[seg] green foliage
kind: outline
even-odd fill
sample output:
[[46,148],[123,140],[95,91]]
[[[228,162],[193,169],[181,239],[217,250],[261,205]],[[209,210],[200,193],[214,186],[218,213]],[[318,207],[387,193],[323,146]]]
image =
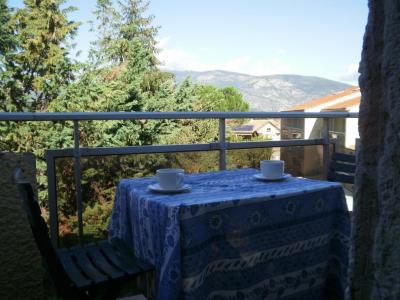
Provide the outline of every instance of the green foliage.
[[196,99],[193,105],[193,110],[196,111],[220,111],[220,110],[225,99],[223,92],[219,88],[212,86],[203,85],[199,85],[195,87],[194,92]]
[[150,57],[148,61],[154,68],[158,62],[156,58],[158,51],[156,47],[156,36],[158,31],[157,27],[152,26],[153,16],[143,17],[148,7],[148,3],[145,3],[141,0],[120,0],[115,3],[110,0],[98,0],[96,9],[94,13],[98,22],[97,31],[99,35],[99,39],[94,42],[90,57],[98,64],[102,64],[107,65],[111,63],[121,64],[129,57],[129,53],[132,46],[132,41],[138,41]]
[[176,107],[172,110],[179,111],[193,111],[193,105],[196,99],[196,97],[194,91],[194,86],[192,83],[190,78],[186,78],[178,87],[175,92],[174,99],[175,97],[176,103]]
[[[12,11],[7,5],[7,0],[0,0],[0,111],[6,111],[7,107],[6,99],[8,98],[8,94],[5,88],[8,85],[12,84],[12,78],[10,78],[9,74],[6,70],[7,61],[10,54],[14,51],[16,46],[16,42],[15,37],[13,33],[13,29],[10,21],[12,16]],[[13,138],[13,134],[9,134],[10,131],[15,131],[15,125],[13,126],[7,123],[0,123],[0,149],[8,149],[8,141]],[[16,144],[15,147],[19,147]]]
[[195,104],[193,109],[197,111],[235,111],[239,112],[248,111],[250,105],[244,100],[242,95],[233,87],[227,87],[220,89],[216,87],[212,86],[202,85],[198,85],[195,89],[195,94],[198,101]]
[[84,223],[85,233],[95,237],[100,236],[107,236],[107,228],[111,214],[113,205],[113,201],[109,201],[103,203],[97,202],[92,206],[86,206],[85,210],[83,214],[83,219]]
[[221,111],[230,111],[241,112],[248,111],[249,109],[249,103],[245,101],[244,100],[242,95],[233,87],[227,87],[222,89],[222,91],[224,95],[224,100],[221,105]]
[[3,82],[2,88],[6,96],[2,101],[1,106],[4,111],[31,111],[44,110],[48,103],[56,99],[63,88],[73,80],[73,66],[71,61],[68,57],[68,38],[75,34],[78,23],[67,21],[67,14],[71,9],[70,7],[64,10],[60,9],[61,0],[44,0],[40,1],[30,0],[25,0],[25,8],[16,10],[9,22],[13,28],[15,39],[15,50],[9,53],[4,64],[4,77],[9,79]]
[[11,17],[11,9],[7,5],[7,0],[0,0],[0,56],[1,60],[0,61],[0,70],[2,70],[5,62],[4,59],[7,54],[14,49],[15,45],[15,36],[14,38],[12,27],[10,23]]

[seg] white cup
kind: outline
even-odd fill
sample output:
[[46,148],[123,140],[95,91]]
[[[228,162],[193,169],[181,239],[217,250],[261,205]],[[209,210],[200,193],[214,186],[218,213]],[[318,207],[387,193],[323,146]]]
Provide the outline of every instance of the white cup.
[[284,161],[278,160],[264,160],[260,162],[260,166],[261,172],[264,178],[271,179],[278,179],[283,177],[284,173]]
[[167,169],[159,169],[156,171],[156,175],[157,181],[159,185],[162,189],[175,189],[180,188],[184,177],[184,171],[185,170],[181,169],[165,168]]

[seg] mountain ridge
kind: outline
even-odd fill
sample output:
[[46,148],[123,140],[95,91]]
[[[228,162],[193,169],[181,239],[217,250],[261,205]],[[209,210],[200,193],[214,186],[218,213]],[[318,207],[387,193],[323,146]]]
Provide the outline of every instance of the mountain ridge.
[[191,77],[193,82],[199,84],[210,84],[222,88],[228,86],[235,86],[243,95],[244,99],[250,103],[250,110],[255,111],[278,111],[287,109],[297,104],[343,90],[351,86],[348,84],[316,76],[308,76],[293,74],[279,74],[255,76],[243,73],[220,70],[200,71],[187,71],[167,70],[175,75],[177,84],[181,82],[187,77]]

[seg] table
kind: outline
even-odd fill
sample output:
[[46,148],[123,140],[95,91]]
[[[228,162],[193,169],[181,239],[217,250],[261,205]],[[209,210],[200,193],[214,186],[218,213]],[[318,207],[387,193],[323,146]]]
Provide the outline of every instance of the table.
[[252,178],[258,171],[254,169],[233,170],[186,175],[184,182],[192,185],[192,192],[172,195],[159,194],[148,191],[147,186],[155,182],[155,178],[124,179],[119,182],[109,226],[109,236],[122,238],[134,251],[137,256],[156,266],[156,283],[157,299],[323,299],[329,295],[331,299],[340,299],[344,297],[350,240],[350,222],[342,186],[338,183],[300,178],[292,178],[279,182],[262,182]]

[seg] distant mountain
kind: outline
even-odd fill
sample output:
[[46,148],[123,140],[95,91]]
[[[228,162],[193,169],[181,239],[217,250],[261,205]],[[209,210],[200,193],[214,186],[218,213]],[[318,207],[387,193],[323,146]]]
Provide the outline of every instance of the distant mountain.
[[318,77],[294,75],[277,75],[257,76],[217,70],[213,71],[196,72],[194,71],[169,71],[175,74],[177,83],[182,81],[189,75],[194,83],[208,84],[220,87],[233,86],[237,88],[243,95],[246,101],[250,102],[250,109],[253,111],[278,111],[283,110],[300,103],[346,89],[349,85],[339,82]]

